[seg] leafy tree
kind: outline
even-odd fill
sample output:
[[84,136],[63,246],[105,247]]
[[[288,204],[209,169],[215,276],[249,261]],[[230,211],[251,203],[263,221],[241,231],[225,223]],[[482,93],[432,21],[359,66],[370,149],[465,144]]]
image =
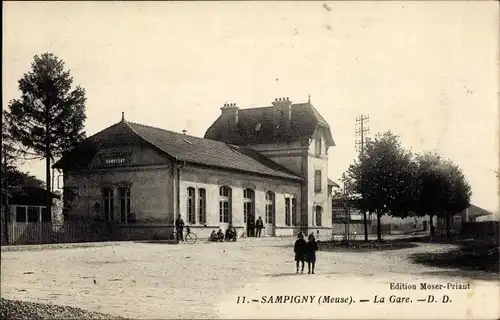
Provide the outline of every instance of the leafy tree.
[[416,208],[418,195],[418,168],[411,153],[401,147],[397,136],[389,132],[385,133],[377,135],[373,141],[368,141],[363,153],[355,163],[349,167],[347,174],[357,193],[361,195],[360,208],[364,213],[368,212],[377,214],[377,238],[381,241],[381,229],[380,218],[384,214],[400,217],[406,217]]
[[68,71],[64,71],[64,62],[51,53],[45,53],[40,56],[36,55],[29,71],[19,81],[20,99],[14,99],[9,102],[10,112],[5,112],[5,117],[12,139],[20,144],[23,154],[46,160],[46,189],[51,192],[50,164],[55,158],[60,156],[85,137],[84,129],[86,97],[84,89],[78,86],[72,90],[73,79]]
[[444,164],[447,171],[449,180],[450,188],[449,196],[445,208],[445,214],[447,235],[450,236],[450,218],[455,214],[461,212],[470,206],[470,201],[472,194],[471,187],[469,183],[466,179],[461,169],[455,164],[451,161],[446,161]]
[[429,215],[430,221],[431,238],[435,235],[435,229],[433,225],[433,217],[437,217],[446,219],[447,234],[449,235],[449,229],[450,225],[449,220],[451,216],[466,209],[470,204],[471,192],[471,188],[460,169],[453,162],[442,160],[440,156],[434,153],[426,153],[426,154],[418,156],[417,160],[419,164],[419,173],[420,193],[417,214],[421,216]]
[[417,161],[419,166],[419,175],[420,193],[418,207],[416,211],[419,216],[429,215],[430,235],[435,236],[435,228],[433,224],[433,220],[435,216],[440,217],[444,211],[446,206],[446,203],[450,193],[449,182],[446,171],[442,163],[442,159],[438,154],[432,153],[426,153],[417,157]]

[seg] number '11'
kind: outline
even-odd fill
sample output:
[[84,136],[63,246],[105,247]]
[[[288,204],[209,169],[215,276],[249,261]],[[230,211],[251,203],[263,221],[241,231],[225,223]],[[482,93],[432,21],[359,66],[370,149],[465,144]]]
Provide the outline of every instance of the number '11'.
[[237,299],[237,304],[241,303],[245,303],[246,301],[246,297],[244,296],[238,296]]

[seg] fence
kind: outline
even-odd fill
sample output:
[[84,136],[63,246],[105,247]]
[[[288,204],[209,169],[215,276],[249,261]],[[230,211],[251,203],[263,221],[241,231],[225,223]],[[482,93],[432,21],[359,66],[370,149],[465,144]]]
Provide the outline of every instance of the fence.
[[[81,242],[106,241],[111,240],[111,232],[106,226],[93,223],[81,223],[75,222],[60,224],[54,224],[50,222],[28,222],[24,223],[12,222],[7,226],[8,242],[9,245],[32,244],[66,243]],[[4,232],[6,231],[2,229],[2,238],[5,238]]]

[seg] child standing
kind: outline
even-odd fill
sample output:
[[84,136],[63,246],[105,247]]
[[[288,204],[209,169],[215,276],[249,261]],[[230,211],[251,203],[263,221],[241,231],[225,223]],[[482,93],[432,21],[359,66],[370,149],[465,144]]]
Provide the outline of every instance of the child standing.
[[308,264],[308,273],[310,274],[314,274],[315,265],[316,259],[316,251],[318,250],[318,246],[314,236],[313,234],[309,234],[308,241],[306,245],[306,256]]
[[304,263],[306,251],[306,247],[307,243],[304,239],[302,232],[300,232],[294,246],[295,259],[296,263],[296,273],[300,272],[299,271],[299,262],[302,262],[301,274],[304,270]]

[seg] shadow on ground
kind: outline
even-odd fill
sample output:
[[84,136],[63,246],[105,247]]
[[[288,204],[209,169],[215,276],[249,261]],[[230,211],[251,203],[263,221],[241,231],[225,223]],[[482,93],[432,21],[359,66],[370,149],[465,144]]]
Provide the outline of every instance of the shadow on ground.
[[[476,240],[462,241],[458,249],[454,249],[442,252],[422,253],[416,253],[408,256],[413,262],[435,267],[448,268],[454,268],[460,271],[467,272],[467,276],[473,276],[488,273],[495,274],[498,278],[499,268],[499,254],[498,245],[493,241],[486,239],[478,239]],[[452,272],[450,271],[442,271],[445,272]]]
[[362,241],[338,242],[323,242],[319,243],[319,250],[323,251],[332,252],[346,252],[361,253],[377,251],[381,251],[396,250],[412,248],[418,247],[418,245],[414,243],[408,241],[400,240],[394,240],[392,241],[370,241],[366,242]]

